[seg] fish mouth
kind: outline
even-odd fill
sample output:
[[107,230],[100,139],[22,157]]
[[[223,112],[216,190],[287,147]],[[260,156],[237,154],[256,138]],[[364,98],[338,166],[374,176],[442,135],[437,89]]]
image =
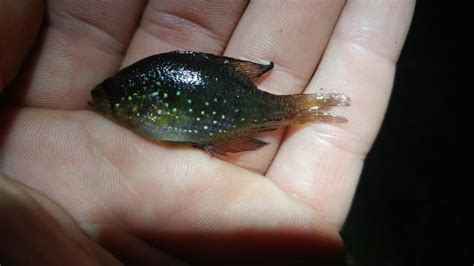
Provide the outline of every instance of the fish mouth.
[[104,88],[103,84],[101,84],[97,85],[91,92],[91,95],[93,100],[99,97],[100,96],[105,96],[104,92]]
[[94,88],[91,92],[91,96],[92,100],[88,102],[90,106],[94,109],[99,112],[105,113],[109,113],[110,111],[110,103],[104,90],[104,84],[100,84]]

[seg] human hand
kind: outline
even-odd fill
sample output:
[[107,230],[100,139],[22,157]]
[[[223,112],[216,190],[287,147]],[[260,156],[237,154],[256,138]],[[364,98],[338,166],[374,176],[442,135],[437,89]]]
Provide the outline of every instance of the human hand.
[[[348,212],[363,162],[381,123],[391,89],[397,59],[408,29],[414,6],[411,0],[375,2],[351,1],[288,1],[276,2],[254,1],[247,6],[245,1],[197,1],[193,4],[183,1],[120,1],[78,1],[50,0],[46,7],[47,24],[43,26],[32,55],[5,97],[10,106],[1,109],[2,130],[0,172],[45,194],[65,209],[91,236],[121,260],[130,261],[151,250],[165,252],[194,263],[210,264],[289,263],[330,260],[340,255],[342,245],[338,233]],[[257,151],[229,156],[225,161],[217,159],[198,149],[151,143],[88,109],[89,92],[94,86],[123,67],[149,55],[177,49],[208,52],[256,61],[274,61],[275,69],[258,85],[261,89],[283,94],[323,91],[343,93],[352,98],[352,106],[341,111],[350,123],[336,125],[318,124],[261,134],[260,139],[273,143]],[[140,242],[131,250],[129,243]]]

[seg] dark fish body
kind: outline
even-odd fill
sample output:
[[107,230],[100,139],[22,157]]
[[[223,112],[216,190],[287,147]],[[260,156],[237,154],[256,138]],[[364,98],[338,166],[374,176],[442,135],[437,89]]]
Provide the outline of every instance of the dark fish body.
[[257,149],[268,143],[249,137],[252,133],[274,129],[278,127],[309,122],[345,122],[344,118],[334,116],[327,111],[333,106],[348,105],[350,100],[345,96],[340,94],[276,95],[259,90],[254,83],[259,76],[273,68],[273,63],[265,65],[211,54],[175,51],[148,57],[122,70],[116,75],[102,82],[92,92],[92,106],[98,111],[145,137],[156,141],[189,144],[222,154]]

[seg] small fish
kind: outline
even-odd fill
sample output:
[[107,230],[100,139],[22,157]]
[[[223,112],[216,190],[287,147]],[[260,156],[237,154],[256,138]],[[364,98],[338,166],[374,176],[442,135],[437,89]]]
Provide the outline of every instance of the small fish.
[[345,118],[332,115],[329,111],[333,106],[349,106],[350,99],[342,94],[326,93],[287,95],[275,95],[258,89],[254,83],[260,76],[273,68],[273,63],[261,64],[227,57],[204,53],[181,51],[174,51],[148,57],[125,68],[114,76],[105,80],[92,90],[92,105],[95,110],[125,126],[136,133],[154,141],[193,145],[207,150],[213,154],[222,154],[256,150],[269,143],[251,137],[252,133],[273,130],[282,126],[296,125],[311,122],[347,122]]

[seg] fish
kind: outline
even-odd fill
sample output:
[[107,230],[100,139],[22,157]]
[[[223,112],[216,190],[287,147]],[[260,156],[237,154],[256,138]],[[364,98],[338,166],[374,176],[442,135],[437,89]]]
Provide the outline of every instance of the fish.
[[91,91],[91,105],[96,111],[122,125],[139,135],[153,141],[158,142],[191,145],[208,151],[213,155],[258,150],[269,143],[252,137],[254,133],[274,130],[280,127],[305,124],[310,122],[331,123],[340,123],[347,122],[346,118],[333,115],[330,111],[333,106],[350,106],[350,98],[340,93],[324,93],[281,95],[274,94],[258,89],[256,83],[259,78],[274,67],[274,62],[263,64],[213,54],[190,51],[173,51],[147,57],[123,69],[113,76],[104,80]]

